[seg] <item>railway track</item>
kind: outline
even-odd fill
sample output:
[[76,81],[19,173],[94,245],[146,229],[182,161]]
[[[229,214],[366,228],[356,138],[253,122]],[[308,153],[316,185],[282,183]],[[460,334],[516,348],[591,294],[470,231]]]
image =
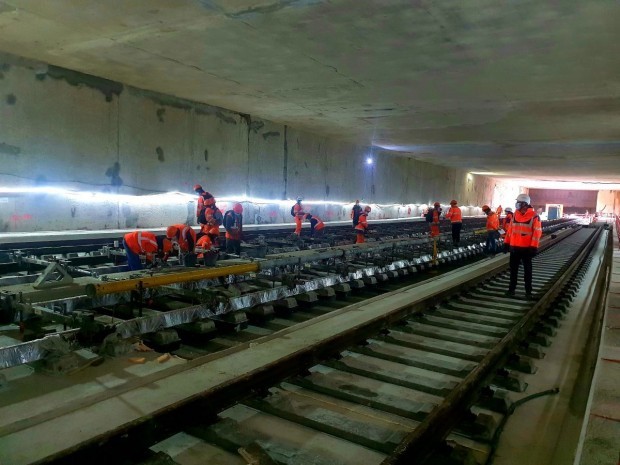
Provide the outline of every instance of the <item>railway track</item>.
[[[144,463],[198,463],[185,460],[199,453],[201,463],[244,463],[237,450],[247,450],[246,456],[263,456],[262,463],[355,463],[374,463],[405,458],[418,439],[409,436],[428,430],[427,423],[468,382],[470,378],[512,333],[525,331],[524,318],[548,305],[558,291],[556,283],[570,264],[577,266],[576,255],[596,230],[583,229],[565,239],[562,246],[549,249],[535,258],[535,295],[540,300],[529,302],[504,297],[507,276],[489,264],[472,279],[482,282],[464,292],[464,287],[474,286],[470,280],[459,278],[457,288],[436,290],[411,302],[410,295],[422,294],[430,284],[416,284],[335,310],[348,300],[326,301],[309,306],[290,320],[269,320],[263,329],[296,335],[296,327],[290,324],[323,315],[299,325],[311,327],[314,320],[322,320],[326,325],[333,314],[336,318],[368,307],[395,306],[380,318],[354,329],[349,328],[329,343],[318,341],[306,347],[309,351],[275,361],[260,375],[247,375],[242,385],[228,384],[229,390],[213,390],[214,396],[198,396],[191,402],[179,402],[151,416],[152,421],[138,421],[113,433],[100,436],[96,453],[92,447],[74,449],[54,457],[68,463],[77,459],[105,463],[137,463],[153,453]],[[432,428],[434,440],[421,440],[435,453],[442,437],[448,434],[452,444],[459,444],[447,454],[469,453],[480,463],[488,453],[488,443],[502,414],[509,406],[505,390],[525,388],[517,371],[533,369],[528,356],[540,354],[541,348],[534,344],[517,350],[515,338],[502,351],[512,353],[508,367],[497,373],[503,353],[477,384],[491,385],[471,409],[469,396],[479,396],[479,386],[466,396],[467,401],[450,415],[459,420],[453,432],[438,433]],[[242,334],[225,335],[211,342],[213,350],[227,349],[239,354],[268,337],[267,332],[253,331],[251,337]],[[538,333],[535,341],[548,342]],[[202,353],[193,363],[200,367]],[[459,295],[446,299],[458,289]],[[153,445],[167,435],[172,437]]]

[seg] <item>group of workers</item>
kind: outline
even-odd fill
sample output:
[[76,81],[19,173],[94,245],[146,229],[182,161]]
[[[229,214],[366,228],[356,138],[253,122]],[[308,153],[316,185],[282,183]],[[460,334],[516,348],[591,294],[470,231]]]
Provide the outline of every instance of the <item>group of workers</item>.
[[[186,224],[175,224],[168,227],[165,236],[159,236],[147,231],[135,231],[124,235],[123,242],[130,270],[142,270],[141,255],[146,257],[147,262],[153,262],[158,259],[165,261],[174,250],[178,250],[180,254],[191,254],[198,253],[199,258],[205,253],[219,247],[219,228],[222,224],[225,228],[226,252],[233,254],[240,255],[243,220],[243,206],[239,203],[235,203],[232,209],[223,214],[216,204],[216,199],[198,184],[193,189],[198,195],[196,218],[200,226],[200,232],[196,233],[192,227]],[[507,295],[514,296],[516,287],[519,265],[523,263],[526,297],[532,297],[532,259],[537,251],[542,233],[541,222],[530,203],[532,199],[526,194],[521,194],[516,199],[515,212],[509,207],[504,210],[505,214],[500,223],[501,206],[494,211],[487,205],[482,205],[482,210],[487,216],[486,228],[487,232],[485,251],[490,254],[498,253],[498,240],[503,233],[504,241],[504,253],[510,252],[510,282]],[[296,226],[294,234],[300,237],[303,221],[309,221],[311,238],[323,236],[325,224],[319,217],[308,212],[302,204],[302,198],[298,197],[291,210]],[[356,244],[364,243],[368,228],[368,214],[372,211],[370,206],[361,207],[357,199],[350,213],[356,237]],[[445,216],[451,224],[453,246],[459,246],[462,223],[462,213],[456,200],[452,200]],[[430,224],[430,236],[434,238],[440,235],[439,227],[442,210],[439,201],[424,215]]]
[[[319,217],[308,212],[302,204],[302,198],[298,197],[295,205],[291,209],[291,215],[294,217],[296,226],[294,234],[300,237],[302,228],[303,221],[307,220],[310,224],[310,237],[321,237],[324,233],[325,224]],[[368,226],[367,217],[371,210],[371,206],[361,207],[357,199],[350,213],[356,237],[356,243],[365,243],[365,236],[368,231]]]
[[165,235],[156,235],[148,231],[136,231],[126,234],[123,238],[123,246],[125,250],[130,270],[139,270],[143,268],[140,255],[144,256],[147,263],[154,263],[159,260],[163,262],[176,250],[182,256],[195,255],[200,259],[214,252],[219,246],[219,228],[222,224],[225,229],[226,251],[231,254],[240,255],[243,223],[243,206],[239,203],[235,203],[232,209],[227,211],[223,214],[216,204],[216,199],[208,192],[203,189],[198,183],[193,189],[198,195],[196,219],[201,228],[198,233],[190,226],[186,224],[175,224],[167,227]]
[[[540,219],[531,205],[531,200],[528,194],[521,194],[516,198],[515,211],[509,207],[504,209],[505,216],[500,220],[502,209],[501,205],[494,211],[487,205],[482,205],[482,210],[487,216],[486,228],[487,234],[485,250],[489,255],[499,253],[498,240],[503,234],[504,244],[503,253],[510,253],[510,282],[507,296],[514,296],[517,284],[519,265],[523,263],[526,298],[532,299],[532,259],[536,254],[542,234],[542,228]],[[454,246],[459,246],[462,223],[462,213],[456,200],[451,200],[449,209],[444,216],[451,221],[452,239]],[[430,237],[437,237],[440,233],[439,227],[442,210],[439,202],[435,202],[433,208],[429,209],[425,216],[430,225]]]

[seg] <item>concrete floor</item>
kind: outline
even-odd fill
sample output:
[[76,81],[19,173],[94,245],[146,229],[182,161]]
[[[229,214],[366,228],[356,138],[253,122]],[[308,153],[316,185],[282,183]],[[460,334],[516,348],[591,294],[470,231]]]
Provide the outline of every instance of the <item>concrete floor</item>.
[[595,255],[569,311],[560,326],[551,346],[545,349],[546,355],[544,359],[536,361],[537,374],[524,376],[528,386],[525,392],[514,397],[515,400],[556,387],[560,389],[559,394],[541,397],[521,405],[509,419],[502,435],[493,465],[512,465],[517,464],[540,465],[560,465],[572,463],[575,456],[587,401],[592,370],[581,366],[584,360],[592,316],[591,303],[596,297],[588,283],[595,277],[602,259],[603,245],[601,240]]

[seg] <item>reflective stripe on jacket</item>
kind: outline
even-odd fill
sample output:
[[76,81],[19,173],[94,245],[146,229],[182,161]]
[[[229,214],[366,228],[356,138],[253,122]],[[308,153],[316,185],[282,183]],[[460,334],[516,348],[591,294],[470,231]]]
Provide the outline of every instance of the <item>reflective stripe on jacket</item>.
[[462,221],[462,214],[461,209],[457,206],[453,207],[451,207],[446,214],[446,218],[450,220],[452,224],[453,223],[461,223]]
[[127,233],[124,237],[124,240],[130,250],[137,254],[153,254],[158,251],[158,247],[156,237],[153,233],[146,231],[136,231],[131,233]]
[[509,242],[508,243],[513,247],[519,247],[526,248],[531,247],[538,248],[542,234],[542,225],[539,217],[530,206],[523,215],[518,209],[515,213],[507,234]]

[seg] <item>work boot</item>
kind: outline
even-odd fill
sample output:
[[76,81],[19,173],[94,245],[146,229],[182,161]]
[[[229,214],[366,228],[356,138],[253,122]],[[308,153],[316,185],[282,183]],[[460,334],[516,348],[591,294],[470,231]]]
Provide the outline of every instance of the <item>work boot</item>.
[[513,290],[510,290],[506,291],[505,295],[509,297],[514,297],[515,295],[515,291]]
[[526,292],[526,300],[532,301],[530,300],[535,300],[535,299],[532,293],[530,292]]

